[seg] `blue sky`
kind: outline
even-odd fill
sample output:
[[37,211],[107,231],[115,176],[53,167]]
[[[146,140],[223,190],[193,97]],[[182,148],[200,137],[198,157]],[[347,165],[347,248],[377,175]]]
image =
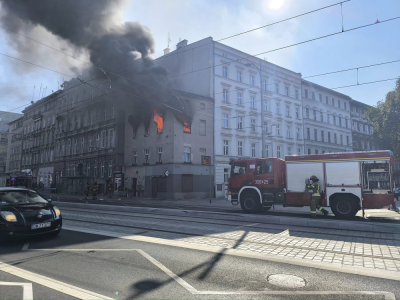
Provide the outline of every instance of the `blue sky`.
[[[150,29],[156,42],[155,58],[161,55],[167,44],[168,32],[171,37],[170,49],[174,49],[180,39],[187,39],[190,43],[210,36],[217,40],[233,34],[278,21],[299,14],[338,2],[331,0],[223,0],[219,1],[205,0],[200,1],[188,0],[132,0],[121,11],[121,21],[138,21]],[[352,31],[260,56],[273,63],[300,73],[305,76],[362,66],[400,59],[400,19]],[[224,41],[228,45],[250,54],[255,54],[343,30],[340,5],[333,7]],[[47,93],[57,89],[57,84],[68,77],[11,60],[0,56],[0,88],[3,92],[0,103],[0,110],[9,110],[30,102],[34,85],[36,85],[34,99],[37,100],[40,85],[47,86]],[[395,17],[400,16],[400,0],[352,0],[343,4],[344,30]],[[37,45],[34,53],[24,59],[71,75],[70,66],[80,67],[82,64],[66,57],[50,49]],[[337,90],[357,100],[373,105],[384,98],[386,93],[394,88],[394,80],[342,89]],[[359,83],[397,77],[400,76],[400,62],[391,64],[359,70]],[[356,70],[332,75],[312,78],[309,80],[330,88],[357,83]],[[43,42],[55,44],[61,47],[69,48],[67,44],[48,34],[42,28],[37,28],[34,35]],[[18,55],[13,44],[1,43],[0,52],[11,55]],[[0,29],[0,39],[11,41]],[[24,43],[23,38],[11,37]],[[18,109],[13,112],[22,111]]]

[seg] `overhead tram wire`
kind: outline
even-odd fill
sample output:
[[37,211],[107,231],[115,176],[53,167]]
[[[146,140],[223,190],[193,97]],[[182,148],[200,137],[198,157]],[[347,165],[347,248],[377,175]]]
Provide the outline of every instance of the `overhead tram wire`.
[[398,80],[400,77],[399,75],[399,77],[386,79],[374,81],[362,83],[359,83],[352,85],[343,86],[332,88],[329,89],[339,89],[344,88],[357,86],[362,85],[372,84],[375,83],[389,81],[394,80]]
[[324,73],[313,75],[307,76],[303,78],[309,78],[321,76],[338,73],[343,72],[360,69],[365,68],[382,65],[386,64],[397,63],[395,62],[400,62],[400,60],[395,60],[393,61],[385,62],[381,63],[364,66],[347,69],[337,71],[327,72],[329,73]]

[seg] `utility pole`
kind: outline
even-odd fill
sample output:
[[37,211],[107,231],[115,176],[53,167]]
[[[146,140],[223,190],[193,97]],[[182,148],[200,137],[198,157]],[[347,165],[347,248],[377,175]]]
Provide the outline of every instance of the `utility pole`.
[[265,158],[265,139],[264,116],[264,105],[263,96],[262,77],[262,71],[261,58],[260,60],[260,68],[259,72],[260,78],[260,91],[261,109],[261,117],[262,141],[262,150],[261,155],[262,153],[262,158]]

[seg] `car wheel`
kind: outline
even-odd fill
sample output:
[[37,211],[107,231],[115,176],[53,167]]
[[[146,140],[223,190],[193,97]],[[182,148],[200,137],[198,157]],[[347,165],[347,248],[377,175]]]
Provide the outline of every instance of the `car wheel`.
[[331,208],[334,215],[338,218],[345,219],[349,219],[354,217],[360,209],[358,204],[351,198],[347,196],[336,197],[332,202]]
[[247,213],[254,213],[258,211],[260,211],[260,202],[259,197],[256,193],[252,192],[246,192],[240,197],[241,199],[240,203],[241,205],[242,210],[246,212]]

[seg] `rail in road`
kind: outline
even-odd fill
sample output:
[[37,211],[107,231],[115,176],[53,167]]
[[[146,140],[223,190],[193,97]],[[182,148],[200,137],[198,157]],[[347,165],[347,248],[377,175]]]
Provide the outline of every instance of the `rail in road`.
[[228,220],[217,220],[217,213],[214,218],[181,217],[149,214],[120,212],[110,212],[62,208],[65,225],[82,228],[94,228],[99,230],[115,232],[121,234],[176,241],[194,245],[215,246],[230,249],[236,249],[250,252],[283,257],[285,258],[370,269],[392,271],[399,275],[400,267],[400,240],[398,235],[394,234],[333,229],[329,230],[307,227],[277,225]]

